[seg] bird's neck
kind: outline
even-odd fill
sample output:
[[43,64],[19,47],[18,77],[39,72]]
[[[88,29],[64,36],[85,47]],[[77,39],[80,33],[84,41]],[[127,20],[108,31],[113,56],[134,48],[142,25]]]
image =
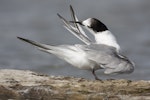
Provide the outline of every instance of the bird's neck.
[[103,44],[114,47],[117,49],[118,52],[120,49],[120,47],[118,43],[117,42],[117,41],[115,37],[111,32],[107,30],[107,31],[100,32],[96,34],[94,34],[95,36],[96,43]]

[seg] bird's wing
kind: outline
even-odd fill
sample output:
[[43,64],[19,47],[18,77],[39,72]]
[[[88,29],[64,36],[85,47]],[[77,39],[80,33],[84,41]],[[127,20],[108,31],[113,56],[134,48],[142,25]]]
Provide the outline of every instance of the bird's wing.
[[19,39],[23,41],[31,44],[39,48],[45,49],[46,50],[50,50],[50,46],[45,44],[40,43],[27,39],[20,37],[16,37]]
[[91,44],[89,45],[76,45],[79,47],[83,50],[84,50],[84,51],[87,56],[87,58],[91,60],[96,62],[97,63],[104,66],[101,67],[107,70],[104,71],[105,74],[120,73],[118,74],[125,73],[129,73],[133,72],[134,68],[134,66],[135,66],[133,62],[131,61],[126,57],[120,54],[116,51],[116,48],[110,46],[99,44]]
[[[116,56],[116,49],[113,47],[101,44],[92,44],[88,45],[75,45],[78,47],[82,49],[87,54],[87,58],[96,62],[102,65],[110,65],[110,63],[120,63],[118,56]],[[103,66],[106,68],[116,68],[116,66]]]
[[[69,25],[71,24],[64,18],[59,14],[57,14],[59,18],[63,21],[64,25],[64,27],[74,35],[79,39],[85,43],[86,44],[90,44],[92,41],[85,35],[84,34],[86,33],[82,33],[80,32],[84,32],[80,26],[76,24],[76,26]],[[73,17],[73,12],[72,15]],[[75,19],[75,16],[74,17]],[[81,29],[81,30],[80,31],[80,29]]]
[[54,46],[40,43],[35,41],[20,37],[16,37],[19,39],[30,44],[31,44],[36,47],[40,50],[45,52],[55,54],[59,52],[62,53],[62,52],[67,50],[74,51],[78,51],[79,49],[74,46],[70,45],[60,45]]
[[[89,38],[85,33],[81,26],[79,24],[75,23],[74,24],[75,29],[76,28],[79,33],[85,37],[87,37],[89,40]],[[75,21],[79,21],[72,6],[73,5],[70,5],[70,9],[72,20],[72,21],[77,22]]]

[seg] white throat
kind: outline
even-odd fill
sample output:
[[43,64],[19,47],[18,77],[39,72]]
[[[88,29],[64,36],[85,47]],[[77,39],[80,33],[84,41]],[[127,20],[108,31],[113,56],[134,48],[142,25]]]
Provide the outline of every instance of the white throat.
[[120,47],[118,43],[117,42],[116,38],[115,37],[111,32],[107,30],[108,31],[105,31],[94,34],[96,43],[108,45],[116,48],[118,52],[120,51]]

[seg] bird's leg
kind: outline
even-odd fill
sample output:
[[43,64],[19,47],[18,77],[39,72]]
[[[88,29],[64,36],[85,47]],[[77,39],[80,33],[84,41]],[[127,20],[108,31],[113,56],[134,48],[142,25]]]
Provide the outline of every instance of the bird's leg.
[[92,69],[92,74],[94,75],[95,79],[96,80],[102,81],[100,80],[102,79],[100,79],[96,76],[95,71],[96,70]]

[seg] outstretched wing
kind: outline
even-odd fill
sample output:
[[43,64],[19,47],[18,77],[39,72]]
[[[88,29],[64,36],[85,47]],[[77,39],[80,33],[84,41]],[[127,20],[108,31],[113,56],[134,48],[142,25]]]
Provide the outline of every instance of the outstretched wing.
[[[74,24],[75,29],[76,28],[79,33],[81,33],[82,36],[83,34],[83,36],[88,38],[90,40],[88,36],[87,36],[82,28],[79,24],[75,23]],[[72,6],[70,4],[70,9],[72,20],[73,21],[75,21],[73,22],[79,21],[74,11]]]
[[[83,30],[79,25],[75,24],[74,23],[75,26],[70,25],[70,23],[64,18],[59,14],[57,14],[58,16],[63,22],[65,24],[64,27],[79,39],[85,43],[86,44],[91,44],[92,41],[90,40]],[[73,18],[74,19],[76,20],[76,18],[74,14],[74,11],[73,10],[71,6],[70,5],[70,9],[72,13],[71,13]],[[73,16],[74,16],[75,17],[73,17]],[[72,12],[72,11],[73,11],[73,12]]]

